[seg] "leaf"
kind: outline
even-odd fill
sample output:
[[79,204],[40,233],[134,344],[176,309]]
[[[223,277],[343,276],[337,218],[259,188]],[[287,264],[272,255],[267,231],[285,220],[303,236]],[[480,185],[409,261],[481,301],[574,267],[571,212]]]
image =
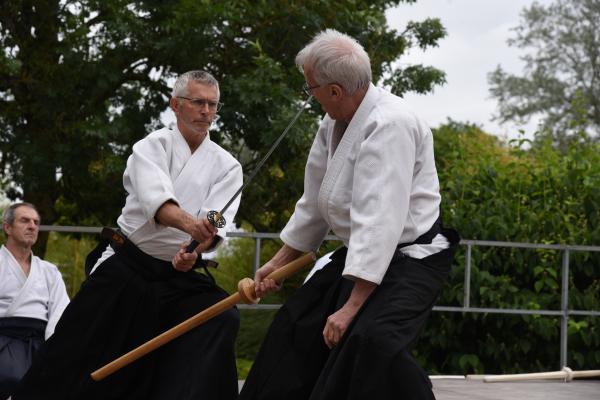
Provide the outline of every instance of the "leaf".
[[544,281],[542,280],[538,281],[536,281],[534,285],[535,290],[539,293],[543,288],[544,286]]

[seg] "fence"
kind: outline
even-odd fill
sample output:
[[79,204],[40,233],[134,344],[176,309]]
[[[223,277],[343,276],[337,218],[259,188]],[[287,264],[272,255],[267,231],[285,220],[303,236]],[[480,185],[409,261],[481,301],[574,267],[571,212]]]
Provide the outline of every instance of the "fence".
[[[460,245],[466,247],[465,254],[463,297],[463,307],[441,306],[435,306],[433,310],[439,312],[481,313],[502,314],[531,315],[540,315],[560,317],[560,368],[567,365],[568,337],[567,331],[569,318],[573,316],[591,316],[596,317],[600,316],[600,311],[590,310],[573,310],[569,309],[568,297],[569,293],[569,265],[571,252],[600,252],[600,246],[587,246],[527,243],[471,240],[461,240]],[[560,310],[526,309],[496,308],[486,308],[474,307],[470,306],[471,289],[472,250],[474,246],[553,250],[562,252],[561,275],[561,305]],[[267,233],[229,232],[227,236],[231,238],[244,238],[254,240],[253,267],[254,271],[260,266],[261,252],[261,241],[266,240],[275,240],[279,238],[279,234]],[[100,233],[101,227],[52,226],[42,225],[39,230],[68,233]],[[263,309],[279,308],[281,304],[258,304],[256,305],[240,305],[239,308]],[[328,235],[325,240],[340,240],[336,237]]]

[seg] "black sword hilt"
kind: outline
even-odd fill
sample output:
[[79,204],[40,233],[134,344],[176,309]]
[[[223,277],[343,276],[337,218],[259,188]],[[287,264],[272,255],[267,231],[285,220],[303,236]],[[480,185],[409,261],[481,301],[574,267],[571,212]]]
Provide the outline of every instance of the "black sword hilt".
[[[207,213],[207,218],[210,223],[217,228],[222,228],[226,225],[226,221],[221,212],[214,210],[212,210]],[[186,253],[190,253],[194,251],[199,244],[199,243],[193,239],[186,249]]]

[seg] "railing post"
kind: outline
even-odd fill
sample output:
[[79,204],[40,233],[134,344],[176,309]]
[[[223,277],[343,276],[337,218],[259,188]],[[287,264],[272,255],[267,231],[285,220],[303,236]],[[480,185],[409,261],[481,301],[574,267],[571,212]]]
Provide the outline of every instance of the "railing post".
[[560,368],[567,366],[568,334],[569,307],[568,302],[568,296],[569,288],[568,290],[569,278],[569,249],[567,248],[563,250],[562,265],[562,273],[561,296],[561,309],[562,313],[561,317],[560,342]]
[[464,288],[464,293],[463,308],[470,308],[470,286],[471,264],[471,252],[472,248],[471,244],[467,244],[467,248],[465,260],[465,265]]
[[252,276],[253,278],[257,270],[260,266],[261,246],[261,238],[256,236],[254,242],[255,246],[254,251],[254,255],[253,272]]

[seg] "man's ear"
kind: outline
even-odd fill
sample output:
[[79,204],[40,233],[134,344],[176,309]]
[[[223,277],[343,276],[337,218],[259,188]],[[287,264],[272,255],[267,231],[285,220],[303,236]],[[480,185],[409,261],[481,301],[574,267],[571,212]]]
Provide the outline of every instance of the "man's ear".
[[174,97],[171,97],[169,104],[171,109],[176,113],[177,113],[179,105],[179,104],[178,100]]
[[341,86],[337,84],[330,84],[329,87],[330,96],[336,100],[337,100],[341,99],[343,94],[343,90]]
[[7,239],[10,234],[9,229],[10,231],[11,225],[5,222],[3,222],[2,227],[3,232]]

